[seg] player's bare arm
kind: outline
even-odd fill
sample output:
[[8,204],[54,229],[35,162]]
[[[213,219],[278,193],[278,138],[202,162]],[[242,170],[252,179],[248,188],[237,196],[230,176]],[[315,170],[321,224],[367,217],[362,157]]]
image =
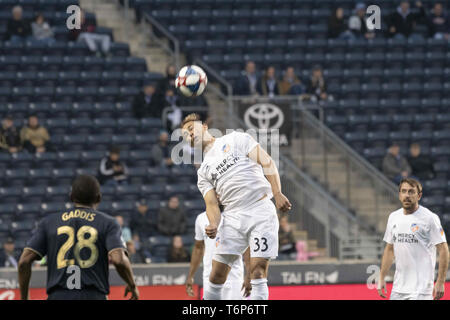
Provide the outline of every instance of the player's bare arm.
[[276,207],[283,212],[291,210],[292,206],[289,200],[281,191],[281,183],[279,173],[275,163],[269,154],[258,144],[256,147],[252,149],[248,155],[248,157],[262,166],[264,174],[271,186],[273,195],[275,199]]
[[197,271],[203,258],[205,249],[205,245],[204,241],[202,241],[196,240],[194,246],[192,253],[190,264],[190,267],[188,275],[185,286],[186,286],[186,291],[189,296],[194,297],[193,287],[195,274]]
[[209,238],[214,239],[217,233],[217,229],[220,222],[221,215],[217,198],[217,195],[214,189],[209,190],[204,197],[206,208],[206,213],[210,224],[206,228],[206,233]]
[[386,298],[387,297],[387,293],[385,279],[386,276],[393,263],[394,259],[394,254],[393,245],[388,243],[387,243],[382,257],[381,266],[380,276],[378,284],[378,293],[382,298]]
[[439,254],[439,263],[438,276],[433,290],[433,294],[434,300],[438,300],[442,298],[444,294],[445,290],[445,283],[448,267],[449,255],[448,246],[446,242],[435,245]]
[[242,287],[245,291],[244,292],[244,297],[248,297],[251,293],[252,288],[251,281],[251,277],[250,258],[250,248],[249,246],[245,252],[244,251],[243,258],[245,269],[244,282]]
[[127,285],[124,296],[126,297],[130,292],[131,294],[130,300],[139,300],[139,292],[134,280],[133,272],[132,271],[130,262],[123,249],[118,248],[111,251],[109,254],[111,261],[115,267],[120,277],[124,280]]
[[18,267],[18,278],[21,297],[21,300],[29,300],[29,284],[32,272],[32,265],[34,261],[41,258],[37,253],[27,248],[25,248],[19,260]]

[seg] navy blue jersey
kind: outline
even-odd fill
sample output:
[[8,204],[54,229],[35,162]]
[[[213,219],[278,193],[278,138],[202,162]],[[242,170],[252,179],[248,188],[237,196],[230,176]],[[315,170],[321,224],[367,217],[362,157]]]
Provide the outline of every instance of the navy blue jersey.
[[52,214],[42,219],[27,244],[27,248],[33,251],[42,257],[47,256],[47,294],[53,289],[73,289],[72,274],[76,268],[81,275],[81,280],[76,289],[96,289],[105,294],[109,294],[109,268],[108,253],[113,250],[119,248],[125,249],[125,245],[121,237],[121,227],[113,217],[90,208],[76,207],[62,213]]

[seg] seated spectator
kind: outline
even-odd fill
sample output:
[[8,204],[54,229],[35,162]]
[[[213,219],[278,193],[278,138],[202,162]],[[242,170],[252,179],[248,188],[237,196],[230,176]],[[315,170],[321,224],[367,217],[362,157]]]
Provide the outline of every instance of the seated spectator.
[[6,267],[10,268],[14,268],[17,269],[19,258],[19,257],[15,252],[15,246],[14,241],[10,236],[3,244],[3,248],[0,252],[0,268]]
[[23,144],[23,147],[31,153],[42,153],[48,150],[50,137],[48,132],[46,128],[40,125],[38,119],[35,115],[31,115],[28,120],[28,125],[22,128],[20,134],[21,140]]
[[434,169],[433,167],[433,163],[431,159],[428,155],[421,154],[420,144],[416,143],[412,143],[410,147],[410,154],[407,159],[412,171],[411,170],[411,175],[421,180],[433,179],[435,175]]
[[146,257],[142,255],[142,253],[138,250],[137,249],[135,245],[135,242],[131,240],[127,241],[126,240],[126,245],[129,259],[132,264],[137,264],[150,263],[151,259],[150,262],[148,259],[146,262]]
[[34,39],[41,41],[45,41],[49,42],[54,40],[54,33],[48,22],[45,19],[43,15],[39,13],[39,14],[36,15],[35,22],[32,23],[32,30]]
[[127,184],[127,175],[128,169],[126,165],[120,159],[120,149],[114,145],[110,150],[109,155],[103,158],[100,163],[99,170],[99,182],[102,184],[110,185]]
[[20,151],[22,147],[21,142],[20,134],[18,130],[14,125],[14,122],[12,116],[8,115],[2,120],[2,128],[0,128],[0,148],[11,153],[16,153]]
[[158,230],[162,235],[172,236],[180,234],[184,234],[186,231],[186,216],[184,210],[181,209],[179,205],[179,200],[177,196],[172,196],[169,200],[167,207],[161,208],[158,215]]
[[383,172],[387,177],[393,181],[398,184],[401,180],[401,179],[409,177],[411,173],[411,168],[406,158],[400,155],[400,149],[399,145],[394,143],[388,150],[388,152],[384,158],[382,164],[382,168]]
[[142,118],[146,117],[161,118],[163,108],[161,104],[160,98],[156,92],[155,85],[151,82],[145,82],[143,88],[143,90],[135,96],[132,103],[132,107],[134,114],[136,118]]
[[308,84],[306,92],[310,95],[311,95],[312,100],[316,101],[319,100],[329,100],[330,97],[328,95],[326,91],[327,91],[327,86],[325,80],[323,76],[322,68],[319,66],[315,66],[312,70],[311,77]]
[[124,220],[122,216],[120,215],[118,215],[115,217],[121,228],[122,232],[122,237],[125,242],[131,241],[132,240],[131,229],[124,225]]
[[332,15],[328,20],[328,38],[342,38],[349,37],[350,32],[349,34],[348,30],[347,25],[344,19],[344,12],[343,8],[339,7],[334,10],[334,11]]
[[293,67],[288,67],[285,72],[283,78],[283,80],[281,81],[279,86],[281,95],[299,95],[304,93],[304,87],[300,79],[296,75]]
[[279,255],[289,259],[295,259],[296,251],[297,253],[296,246],[296,241],[293,234],[291,226],[289,223],[287,215],[283,215],[285,216],[280,217],[279,232]]
[[170,167],[174,164],[173,163],[171,156],[171,149],[169,145],[169,136],[167,132],[163,131],[160,134],[158,144],[154,145],[151,150],[151,159],[154,165],[159,166]]
[[363,38],[370,39],[375,37],[375,33],[369,30],[368,30],[366,22],[366,7],[364,3],[358,3],[355,8],[355,12],[349,19],[348,27],[352,36],[347,38]]
[[177,73],[176,67],[174,65],[170,64],[169,64],[166,69],[166,77],[165,77],[158,81],[157,90],[157,91],[161,93],[165,93],[169,88],[175,89],[175,81]]
[[167,129],[171,132],[177,128],[178,128],[182,121],[183,114],[181,109],[179,108],[178,97],[175,93],[175,91],[173,88],[169,88],[165,91],[165,95],[163,99],[163,104],[164,108],[170,107],[170,110],[167,111],[167,122],[165,125]]
[[274,67],[273,66],[269,66],[266,70],[263,76],[259,82],[257,87],[258,93],[265,96],[269,96],[271,98],[275,96],[280,94],[279,82],[276,77],[276,72]]
[[402,1],[396,11],[389,16],[388,23],[388,36],[393,37],[402,38],[406,37],[407,39],[413,32],[415,27],[419,20],[425,18],[425,12],[421,2],[419,1],[416,2],[416,7],[420,9],[418,13],[413,13],[410,9],[410,5],[408,1]]
[[190,255],[189,251],[185,248],[181,236],[177,235],[173,237],[171,246],[169,249],[168,253],[167,262],[171,263],[190,262]]
[[255,63],[253,61],[249,61],[246,63],[245,70],[240,77],[236,81],[235,88],[234,86],[233,93],[235,95],[254,95],[258,93],[257,90],[258,80],[257,76]]
[[153,234],[153,229],[152,225],[157,224],[152,219],[148,210],[147,200],[141,199],[137,205],[137,211],[135,211],[131,214],[130,223],[130,228],[134,237],[138,236],[138,239],[144,239],[149,237]]
[[443,39],[450,40],[450,19],[448,15],[444,13],[442,3],[435,3],[433,8],[427,20],[427,24],[429,32],[429,36],[438,39]]
[[7,24],[5,40],[16,41],[24,41],[32,35],[31,24],[25,19],[23,19],[23,11],[21,6],[14,6],[12,10],[12,18],[8,20]]
[[[105,57],[109,55],[109,51],[111,46],[111,39],[109,35],[105,34],[96,33],[96,27],[94,23],[90,21],[86,20],[85,13],[82,9],[81,14],[81,29],[74,29],[70,30],[69,36],[69,40],[81,42],[85,42],[88,47],[90,51],[98,56],[103,56]],[[98,45],[102,46],[99,50]]]

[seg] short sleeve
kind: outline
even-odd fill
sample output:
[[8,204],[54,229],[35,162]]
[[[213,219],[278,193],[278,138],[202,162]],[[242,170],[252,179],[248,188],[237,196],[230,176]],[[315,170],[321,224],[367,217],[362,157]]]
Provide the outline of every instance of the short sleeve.
[[41,259],[42,258],[46,255],[47,255],[47,251],[48,245],[47,247],[46,226],[46,219],[42,219],[39,223],[37,227],[33,231],[31,239],[27,242],[26,247],[27,248],[33,251],[39,255]]
[[201,224],[201,217],[200,215],[196,218],[195,225],[195,237],[194,235],[195,240],[200,241],[204,240],[204,229]]
[[430,233],[430,243],[434,245],[440,244],[441,243],[446,242],[446,237],[439,218],[436,214],[435,214],[431,220]]
[[258,143],[251,135],[247,133],[235,132],[235,143],[239,151],[241,151],[243,154],[248,155],[253,149],[255,147],[259,144]]
[[391,222],[391,218],[389,218],[388,221],[385,233],[383,240],[384,241],[389,244],[393,244],[392,233]]
[[122,237],[122,231],[120,226],[116,220],[112,220],[109,226],[106,236],[106,248],[108,252],[109,252],[114,249],[121,248],[125,250],[126,250],[126,246],[124,241]]
[[201,170],[198,170],[198,179],[197,184],[198,188],[204,198],[206,194],[207,194],[207,192],[214,188],[213,184],[199,171]]

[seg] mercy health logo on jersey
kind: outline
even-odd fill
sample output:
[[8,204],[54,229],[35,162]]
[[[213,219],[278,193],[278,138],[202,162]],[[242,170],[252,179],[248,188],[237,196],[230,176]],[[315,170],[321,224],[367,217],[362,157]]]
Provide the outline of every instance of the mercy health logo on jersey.
[[[394,234],[392,239],[394,243],[416,243],[420,242],[416,238],[414,234],[406,233],[397,233],[399,234]],[[417,231],[418,229],[418,225],[416,230]],[[412,226],[411,229],[413,228]],[[416,228],[415,226],[414,228]]]
[[417,232],[419,230],[419,226],[417,224],[413,223],[411,226],[411,231],[413,232]]

